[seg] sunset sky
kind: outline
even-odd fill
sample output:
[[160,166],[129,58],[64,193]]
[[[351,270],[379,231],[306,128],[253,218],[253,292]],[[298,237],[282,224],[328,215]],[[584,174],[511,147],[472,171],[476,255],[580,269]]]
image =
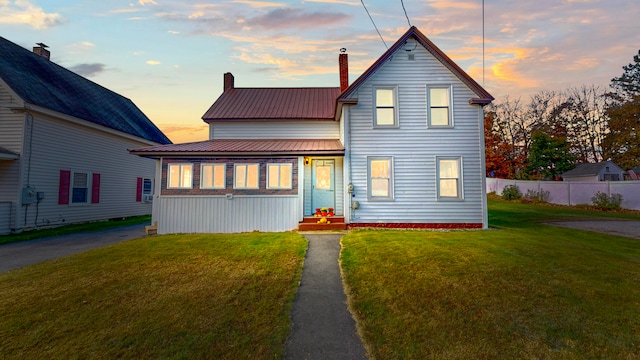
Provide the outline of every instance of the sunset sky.
[[[50,47],[51,60],[101,85],[129,98],[174,142],[200,141],[208,137],[207,126],[200,118],[222,92],[223,73],[233,72],[236,87],[313,87],[338,86],[338,56],[340,48],[348,48],[351,82],[387,49],[360,0],[241,0],[191,1],[143,0],[128,1],[18,0],[0,0],[0,36],[29,49],[41,41]],[[499,100],[506,96],[528,100],[529,96],[541,90],[562,90],[572,86],[595,85],[607,87],[611,78],[622,74],[622,66],[630,63],[640,47],[640,5],[637,0],[485,0],[485,68],[483,81],[482,0],[404,0],[404,9],[401,0],[363,0],[388,47],[413,24]]]

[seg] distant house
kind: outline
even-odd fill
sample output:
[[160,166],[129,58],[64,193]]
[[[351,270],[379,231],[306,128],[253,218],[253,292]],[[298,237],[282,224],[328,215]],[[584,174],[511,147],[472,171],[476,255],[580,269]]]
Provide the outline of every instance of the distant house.
[[561,175],[564,181],[620,181],[624,180],[625,171],[611,161],[602,161],[604,162],[592,163],[586,163],[580,164],[573,169],[566,172]]
[[137,147],[170,144],[170,140],[128,99],[64,68],[49,60],[49,52],[42,43],[32,52],[0,37],[0,234],[47,226],[124,217],[151,213],[151,200],[155,167],[153,161],[129,154],[128,149]]
[[330,228],[316,223],[316,209],[332,208],[336,216],[329,219],[336,227],[455,228],[487,228],[484,165],[483,108],[494,99],[416,28],[412,27],[355,81],[349,86],[347,53],[340,53],[338,64],[340,88],[235,88],[233,74],[225,74],[222,94],[202,117],[210,125],[210,141],[132,149],[132,154],[157,159],[157,177],[153,221],[158,221],[158,233],[204,232],[283,231],[295,229]]

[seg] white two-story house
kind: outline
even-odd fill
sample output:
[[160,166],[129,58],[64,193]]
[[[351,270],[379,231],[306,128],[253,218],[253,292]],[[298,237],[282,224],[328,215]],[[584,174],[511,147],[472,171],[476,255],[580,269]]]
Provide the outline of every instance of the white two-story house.
[[319,208],[333,208],[332,226],[343,228],[365,227],[416,228],[487,228],[487,215],[484,176],[483,108],[494,98],[469,76],[415,27],[411,28],[359,77],[349,85],[347,53],[339,54],[340,88],[235,88],[233,75],[224,73],[224,91],[202,117],[210,126],[210,141],[147,147],[130,150],[133,154],[156,159],[156,186],[153,208],[153,221],[157,221],[159,233],[241,232],[250,231],[283,231],[297,229],[330,228],[325,224],[318,224],[314,215]]

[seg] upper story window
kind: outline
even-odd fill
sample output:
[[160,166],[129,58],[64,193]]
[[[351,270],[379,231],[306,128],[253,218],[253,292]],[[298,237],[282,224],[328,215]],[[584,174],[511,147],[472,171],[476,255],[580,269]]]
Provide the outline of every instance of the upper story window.
[[292,189],[292,164],[267,164],[267,189]]
[[374,121],[374,127],[388,128],[389,127],[398,127],[397,104],[397,87],[374,87],[374,102],[375,106]]
[[451,95],[451,86],[428,86],[427,89],[428,114],[427,119],[428,123],[428,127],[453,127],[453,120],[451,102],[452,104]]
[[188,163],[182,164],[172,163],[174,164],[168,164],[168,188],[192,188],[193,168],[193,164]]
[[200,189],[224,189],[226,186],[226,164],[201,164],[200,183]]
[[259,189],[259,164],[234,164],[234,189]]
[[371,200],[393,200],[393,162],[391,157],[368,157],[368,198]]
[[437,182],[437,188],[438,199],[442,200],[447,199],[453,200],[462,199],[461,163],[461,157],[437,157],[437,167],[436,172],[438,177]]

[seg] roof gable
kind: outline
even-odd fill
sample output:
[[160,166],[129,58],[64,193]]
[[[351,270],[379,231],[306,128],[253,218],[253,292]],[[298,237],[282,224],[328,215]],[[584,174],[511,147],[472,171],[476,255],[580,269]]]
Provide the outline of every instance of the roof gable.
[[607,166],[612,166],[616,168],[616,171],[624,171],[614,163],[610,161],[602,161],[604,162],[592,163],[583,163],[579,164],[573,169],[566,172],[561,175],[563,177],[571,177],[590,176],[594,176],[599,174],[601,170]]
[[413,26],[401,37],[357,79],[340,95],[339,102],[349,102],[354,91],[380,68],[403,46],[408,39],[413,38],[446,67],[463,83],[470,88],[472,92],[478,97],[468,100],[473,104],[486,105],[495,99],[481,86],[456,64],[442,51],[414,26]]
[[146,116],[132,101],[81,76],[37,55],[30,51],[5,39],[0,36],[0,77],[24,102],[71,116],[161,144],[167,144],[172,143]]
[[332,88],[232,88],[225,91],[214,103],[201,118],[206,122],[219,121],[264,120],[334,120],[335,104],[340,92],[338,87]]

